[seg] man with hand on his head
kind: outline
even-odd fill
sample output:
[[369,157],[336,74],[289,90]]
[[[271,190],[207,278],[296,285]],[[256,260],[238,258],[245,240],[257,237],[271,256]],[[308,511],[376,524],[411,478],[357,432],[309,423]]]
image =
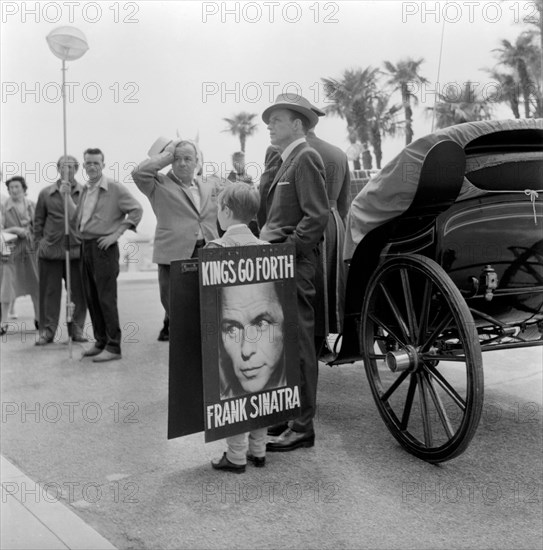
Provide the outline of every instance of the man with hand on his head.
[[[153,262],[158,264],[160,299],[166,313],[165,328],[169,325],[170,265],[172,260],[187,259],[197,256],[197,250],[210,241],[217,238],[217,207],[216,198],[219,179],[214,176],[204,177],[198,173],[202,167],[201,154],[196,143],[190,140],[179,139],[172,141],[164,148],[166,141],[161,137],[151,149],[150,158],[145,160],[133,171],[132,176],[139,190],[148,197],[157,219],[154,243]],[[171,168],[166,175],[158,172],[170,164]]]

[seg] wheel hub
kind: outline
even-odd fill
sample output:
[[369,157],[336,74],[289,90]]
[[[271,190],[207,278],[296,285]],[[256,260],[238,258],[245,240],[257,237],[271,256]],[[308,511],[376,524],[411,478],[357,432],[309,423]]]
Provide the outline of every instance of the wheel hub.
[[405,371],[410,369],[415,370],[418,365],[418,353],[415,347],[408,345],[400,350],[387,352],[385,356],[385,362],[389,369],[393,372]]

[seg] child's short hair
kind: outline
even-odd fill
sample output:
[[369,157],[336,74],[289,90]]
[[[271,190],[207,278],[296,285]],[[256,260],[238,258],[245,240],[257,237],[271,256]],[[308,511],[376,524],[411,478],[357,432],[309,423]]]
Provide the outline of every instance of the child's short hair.
[[258,192],[250,185],[242,182],[237,182],[229,185],[219,194],[218,199],[219,206],[222,211],[226,205],[231,210],[235,218],[240,221],[247,224],[254,219],[258,211],[260,200]]

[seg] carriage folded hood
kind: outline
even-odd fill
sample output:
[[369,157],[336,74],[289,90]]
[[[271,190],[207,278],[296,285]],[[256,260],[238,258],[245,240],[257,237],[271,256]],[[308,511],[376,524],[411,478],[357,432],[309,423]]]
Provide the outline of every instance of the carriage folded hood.
[[[518,120],[484,121],[466,123],[446,128],[420,138],[409,145],[368,182],[352,202],[348,216],[344,252],[344,260],[350,259],[361,240],[373,229],[402,214],[410,207],[416,194],[425,157],[432,147],[442,141],[452,141],[464,148],[468,158],[466,172],[473,172],[499,165],[501,161],[505,163],[541,161],[540,144],[532,150],[528,147],[515,147],[520,131],[543,131],[543,119],[522,119]],[[462,200],[490,192],[480,186],[476,186],[465,177],[457,199]],[[497,139],[498,134],[512,132],[510,146],[507,139]],[[436,178],[436,193],[439,193],[439,178]],[[490,136],[488,140],[482,136]]]

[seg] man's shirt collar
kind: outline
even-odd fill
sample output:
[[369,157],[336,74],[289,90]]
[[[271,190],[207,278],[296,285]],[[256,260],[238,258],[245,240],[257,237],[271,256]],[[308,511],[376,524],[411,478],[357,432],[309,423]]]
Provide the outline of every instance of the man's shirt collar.
[[[79,193],[81,192],[81,186],[77,180],[75,180],[74,183],[71,183],[71,189],[70,194]],[[59,178],[55,184],[50,187],[49,191],[49,195],[51,195],[58,191],[59,193],[60,191],[60,184],[61,180]]]
[[288,145],[281,154],[282,161],[285,162],[288,157],[297,146],[301,144],[306,142],[306,138],[305,137],[301,137]]
[[192,186],[198,187],[198,184],[195,175],[192,179],[191,183],[188,185],[184,183],[183,183],[181,179],[175,175],[175,174],[172,169],[170,172],[171,179],[172,179],[178,184],[186,188],[194,187]]
[[88,181],[85,185],[89,190],[93,190],[98,188],[96,187],[100,187],[106,191],[108,190],[108,184],[107,179],[103,174],[97,183],[93,185]]

